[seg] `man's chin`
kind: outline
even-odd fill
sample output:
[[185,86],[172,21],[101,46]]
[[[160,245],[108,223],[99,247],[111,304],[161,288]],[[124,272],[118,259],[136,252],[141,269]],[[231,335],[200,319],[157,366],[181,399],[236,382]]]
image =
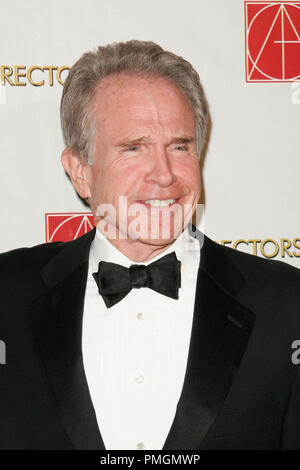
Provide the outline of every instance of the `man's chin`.
[[175,241],[175,237],[171,237],[167,238],[139,238],[134,240],[148,245],[155,246],[167,246],[171,244]]
[[130,230],[128,234],[130,239],[144,243],[149,245],[158,246],[170,245],[172,243],[179,237],[184,228],[180,227],[176,229],[160,231],[156,233],[150,232],[148,234],[130,233]]
[[155,246],[162,246],[171,244],[180,236],[184,229],[182,220],[173,221],[169,224],[155,223],[158,221],[145,221],[148,223],[143,223],[143,221],[137,224],[131,220],[121,221],[119,220],[117,224],[108,222],[108,220],[102,219],[96,224],[99,231],[107,238],[111,240],[123,240],[134,241]]

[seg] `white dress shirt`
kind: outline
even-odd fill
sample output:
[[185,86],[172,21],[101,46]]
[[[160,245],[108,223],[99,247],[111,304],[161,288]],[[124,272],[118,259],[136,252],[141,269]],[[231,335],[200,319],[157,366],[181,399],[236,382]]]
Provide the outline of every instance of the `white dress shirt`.
[[[89,256],[89,266],[83,316],[82,347],[84,368],[100,431],[107,450],[161,450],[164,444],[173,421],[183,385],[187,363],[193,315],[197,275],[200,259],[199,241],[189,235],[187,226],[185,231],[164,251],[146,263],[137,263],[128,258],[110,243],[97,228]],[[116,263],[128,267],[132,264],[149,264],[174,251],[181,262],[181,287],[179,291],[179,299],[173,299],[147,288],[133,288],[128,295],[112,307],[107,308],[91,273],[98,271],[98,264],[101,260]]]

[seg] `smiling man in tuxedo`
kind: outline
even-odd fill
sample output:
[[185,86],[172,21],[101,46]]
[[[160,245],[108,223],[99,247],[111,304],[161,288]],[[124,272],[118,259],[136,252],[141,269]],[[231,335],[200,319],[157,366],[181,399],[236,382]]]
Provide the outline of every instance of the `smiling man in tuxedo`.
[[199,232],[191,223],[201,194],[199,159],[205,137],[208,112],[207,102],[197,73],[187,61],[151,42],[131,41],[99,48],[82,56],[71,69],[65,84],[61,104],[61,121],[66,147],[62,155],[62,163],[79,195],[88,201],[94,215],[95,229],[72,242],[47,244],[10,251],[0,256],[2,309],[1,314],[1,335],[7,346],[7,362],[1,368],[0,449],[156,449],[173,450],[218,449],[300,449],[300,371],[292,360],[292,345],[300,336],[299,270],[283,263],[262,259],[221,246]]

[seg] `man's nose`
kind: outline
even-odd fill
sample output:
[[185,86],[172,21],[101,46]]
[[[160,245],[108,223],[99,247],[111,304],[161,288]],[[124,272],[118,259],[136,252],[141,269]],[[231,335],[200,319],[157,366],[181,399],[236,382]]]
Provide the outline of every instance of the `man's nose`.
[[171,185],[177,181],[177,176],[173,173],[172,164],[168,155],[166,149],[160,149],[153,152],[151,156],[151,161],[146,173],[145,177],[145,181],[148,183],[156,184],[162,187],[167,187]]

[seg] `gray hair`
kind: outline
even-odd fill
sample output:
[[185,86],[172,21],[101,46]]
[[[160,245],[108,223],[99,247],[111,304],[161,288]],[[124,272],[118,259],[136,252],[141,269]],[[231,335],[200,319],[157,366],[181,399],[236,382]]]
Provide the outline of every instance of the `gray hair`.
[[84,163],[92,163],[94,150],[95,130],[93,119],[93,100],[99,82],[107,76],[124,72],[131,74],[153,77],[159,77],[169,79],[181,90],[188,100],[194,112],[197,151],[199,158],[204,141],[208,119],[208,104],[198,74],[189,62],[174,53],[165,50],[154,42],[146,41],[131,40],[126,42],[120,42],[98,47],[95,52],[87,52],[72,66],[64,85],[60,107],[62,131],[65,145],[78,153]]

